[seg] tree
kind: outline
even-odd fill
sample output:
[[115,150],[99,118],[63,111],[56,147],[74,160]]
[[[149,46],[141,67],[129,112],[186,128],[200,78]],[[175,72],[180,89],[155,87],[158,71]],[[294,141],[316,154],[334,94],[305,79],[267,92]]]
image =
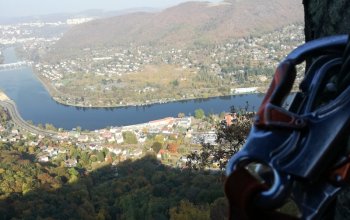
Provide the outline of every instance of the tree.
[[159,142],[154,142],[151,147],[155,153],[158,153],[161,148],[162,150],[162,144]]
[[56,131],[58,129],[54,127],[55,126],[49,123],[46,123],[45,125],[45,129],[48,130]]
[[157,134],[154,138],[155,141],[163,144],[165,139],[165,137],[161,134]]
[[79,172],[74,168],[70,168],[68,171],[70,175],[78,176],[79,174]]
[[229,209],[227,199],[223,197],[216,199],[210,206],[210,219],[228,219],[228,211]]
[[179,85],[179,81],[176,79],[177,80],[173,80],[171,83],[173,87],[177,87]]
[[36,126],[40,129],[44,129],[43,125],[40,123]]
[[197,119],[201,119],[205,117],[205,113],[203,109],[196,109],[195,112],[195,118]]
[[137,138],[135,134],[136,133],[134,133],[130,131],[126,131],[122,133],[124,140],[125,143],[128,144],[136,144],[138,143]]
[[202,144],[202,149],[197,152],[193,152],[188,156],[188,160],[187,165],[194,169],[203,169],[212,165],[217,164],[221,170],[225,168],[227,162],[231,157],[234,154],[239,151],[239,150],[244,143],[252,125],[252,121],[254,114],[247,114],[241,115],[242,119],[237,123],[233,124],[230,126],[224,126],[218,125],[216,133],[217,137],[216,141],[217,145],[213,145],[205,143]]
[[182,118],[185,117],[185,114],[181,112],[179,113],[178,114],[178,118]]
[[183,220],[200,219],[204,220],[206,219],[210,220],[210,215],[208,206],[204,206],[202,207],[193,205],[190,201],[182,200],[179,205],[178,207],[171,208],[170,211],[170,219],[173,220]]
[[104,162],[105,158],[105,156],[103,152],[101,151],[100,150],[97,154],[97,158],[100,162]]
[[35,153],[35,150],[33,146],[31,146],[28,148],[28,152],[31,154]]

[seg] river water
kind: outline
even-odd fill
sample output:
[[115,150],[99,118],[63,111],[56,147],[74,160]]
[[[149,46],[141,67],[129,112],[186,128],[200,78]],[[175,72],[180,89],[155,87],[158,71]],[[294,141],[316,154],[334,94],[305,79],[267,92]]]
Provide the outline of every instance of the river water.
[[[88,130],[100,129],[109,126],[118,126],[142,123],[166,117],[176,117],[180,111],[188,115],[193,115],[195,110],[201,108],[207,113],[220,113],[224,111],[229,111],[230,106],[242,107],[246,106],[247,101],[249,104],[249,110],[256,110],[262,101],[263,96],[259,94],[252,94],[235,96],[231,96],[181,101],[162,104],[155,104],[147,106],[135,107],[101,108],[79,108],[63,105],[56,102],[52,99],[44,87],[36,77],[31,68],[27,67],[21,69],[0,71],[0,88],[13,100],[14,100],[23,119],[32,121],[35,124],[42,124],[49,123],[59,128],[71,129],[78,126]],[[4,49],[5,63],[17,62],[18,61],[13,48]]]

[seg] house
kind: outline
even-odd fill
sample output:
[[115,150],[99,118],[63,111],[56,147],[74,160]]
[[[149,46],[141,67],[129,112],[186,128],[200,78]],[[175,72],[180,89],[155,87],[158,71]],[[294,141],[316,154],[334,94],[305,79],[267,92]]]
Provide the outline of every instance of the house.
[[110,129],[111,134],[112,133],[116,133],[120,131],[120,129],[115,127],[114,127]]
[[41,155],[41,157],[40,155],[38,159],[39,161],[40,162],[48,162],[49,160],[49,159],[48,155]]
[[30,146],[37,146],[38,144],[38,142],[31,141],[27,144]]
[[67,152],[66,149],[62,148],[61,147],[58,151],[58,153],[63,154],[65,154]]
[[19,134],[19,130],[17,129],[12,129],[11,133],[15,135],[18,135]]
[[80,133],[76,131],[70,131],[69,134],[70,137],[77,138],[80,136]]
[[91,150],[98,150],[98,151],[102,150],[102,146],[94,144],[91,144],[87,147]]
[[86,150],[87,148],[86,144],[80,143],[78,143],[76,144],[79,149]]
[[104,149],[103,148],[101,145],[96,145],[96,150],[100,151]]
[[69,159],[65,161],[65,165],[68,167],[75,167],[77,164],[77,160],[75,159]]
[[188,129],[186,132],[185,137],[187,138],[191,138],[192,136],[193,129],[192,131],[192,129]]
[[160,149],[157,155],[157,159],[167,159],[165,158],[169,157],[168,151],[163,149]]
[[161,129],[162,133],[165,134],[171,134],[172,132],[173,131],[169,128],[165,127],[166,128]]
[[90,144],[89,147],[90,150],[96,150],[96,144]]
[[127,156],[128,152],[127,150],[123,150],[122,152],[122,156],[123,155]]
[[88,142],[89,140],[89,136],[87,135],[81,135],[78,139],[79,142]]
[[144,143],[145,142],[147,138],[146,135],[145,136],[142,132],[141,134],[137,135],[138,142],[140,143]]
[[179,158],[179,162],[180,161],[184,163],[186,163],[188,160],[186,156],[182,156]]
[[205,134],[204,133],[204,138],[203,142],[206,143],[213,145],[217,145],[216,141],[217,137],[217,134],[214,132],[209,132]]
[[120,148],[114,147],[110,147],[108,148],[109,152],[111,152],[117,155],[122,153],[122,150]]
[[161,133],[161,130],[158,128],[150,128],[148,131],[148,133],[152,134],[156,134]]
[[64,132],[64,133],[57,134],[59,135],[57,137],[62,140],[68,139],[69,137],[69,133],[68,132]]
[[172,126],[174,122],[174,118],[172,117],[169,117],[165,118],[153,121],[148,122],[148,126],[153,127],[159,127],[168,126]]
[[17,140],[17,136],[15,137],[13,137],[9,139],[11,142],[16,142]]
[[124,138],[123,137],[122,132],[116,132],[115,135],[115,139],[116,143],[120,144],[124,142]]
[[138,149],[134,151],[131,153],[131,156],[138,157],[140,157],[143,153],[141,149]]
[[115,142],[115,140],[114,136],[112,136],[106,140],[110,143]]
[[247,88],[236,88],[232,91],[236,94],[241,94],[252,93],[256,92],[258,88],[256,87],[249,87]]
[[224,122],[226,125],[227,126],[231,126],[233,121],[233,117],[232,114],[225,114],[224,118]]
[[177,118],[176,123],[177,121],[177,126],[180,127],[186,128],[186,129],[190,128],[192,120],[191,117],[185,117],[183,118]]
[[58,154],[58,150],[55,148],[50,146],[45,149],[43,151],[48,153],[50,157],[54,156]]

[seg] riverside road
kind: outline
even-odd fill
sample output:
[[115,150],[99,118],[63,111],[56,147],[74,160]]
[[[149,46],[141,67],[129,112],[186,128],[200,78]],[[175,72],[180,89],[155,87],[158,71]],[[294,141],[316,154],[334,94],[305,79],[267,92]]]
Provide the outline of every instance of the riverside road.
[[20,115],[18,111],[15,103],[11,100],[3,100],[5,101],[0,101],[0,105],[8,111],[11,117],[15,124],[16,124],[23,129],[29,132],[34,134],[47,136],[51,136],[59,134],[58,132],[50,131],[42,129],[39,128],[30,124],[24,120],[23,119]]

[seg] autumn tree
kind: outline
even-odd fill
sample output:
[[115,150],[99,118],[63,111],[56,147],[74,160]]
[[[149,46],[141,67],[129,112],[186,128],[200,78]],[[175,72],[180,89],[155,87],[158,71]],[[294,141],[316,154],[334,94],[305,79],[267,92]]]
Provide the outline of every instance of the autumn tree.
[[173,153],[177,153],[178,145],[177,143],[169,143],[167,147],[167,148],[169,151],[169,152]]
[[231,156],[237,152],[238,152],[244,143],[252,125],[252,121],[254,114],[244,113],[246,114],[241,115],[237,123],[232,124],[231,126],[217,125],[217,129],[216,134],[217,134],[216,145],[205,143],[202,144],[202,149],[196,152],[192,152],[188,157],[187,165],[194,169],[203,169],[211,166],[214,164],[218,164],[219,168],[223,170]]

